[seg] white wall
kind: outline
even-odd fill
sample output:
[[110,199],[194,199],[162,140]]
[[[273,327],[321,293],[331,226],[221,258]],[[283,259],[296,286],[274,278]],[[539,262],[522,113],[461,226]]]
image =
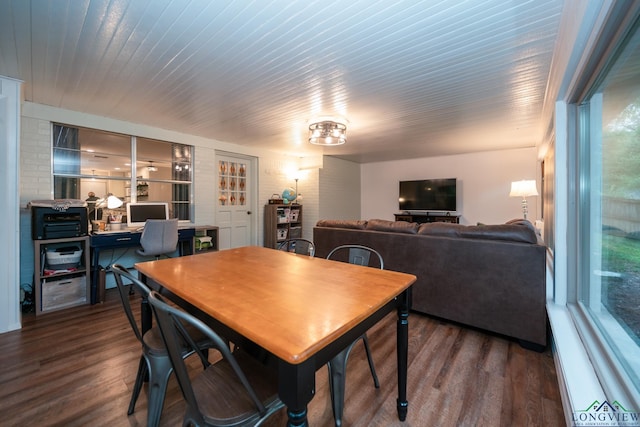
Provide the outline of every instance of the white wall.
[[0,215],[2,219],[2,227],[0,227],[0,270],[4,276],[0,283],[0,333],[20,328],[21,313],[18,282],[19,278],[19,260],[18,255],[20,250],[19,235],[19,208],[17,190],[19,183],[19,173],[18,169],[19,159],[20,100],[20,94],[22,82],[12,79],[0,77],[0,144],[3,148],[3,154],[0,158]]
[[320,170],[319,207],[319,219],[360,219],[360,215],[361,209],[360,204],[361,180],[360,182],[361,165],[356,163],[328,156],[325,156],[322,169]]
[[[458,213],[462,216],[460,220],[461,224],[475,224],[479,222],[490,224],[503,223],[511,219],[522,217],[521,199],[509,197],[511,182],[524,179],[536,179],[540,190],[537,151],[533,148],[506,150],[457,155],[365,164],[361,166],[361,219],[376,218],[394,220],[394,213],[398,213],[398,182],[404,180],[458,178]],[[529,206],[528,219],[533,222],[539,218],[539,197],[527,198]]]

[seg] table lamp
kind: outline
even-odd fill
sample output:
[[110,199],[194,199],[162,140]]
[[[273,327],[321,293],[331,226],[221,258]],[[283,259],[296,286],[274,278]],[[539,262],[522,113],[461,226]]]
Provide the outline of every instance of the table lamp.
[[117,209],[123,205],[123,201],[117,197],[109,193],[105,198],[96,201],[94,213],[96,222],[98,220],[97,215],[98,217],[98,208],[102,207],[106,204],[107,209]]
[[522,207],[524,219],[527,219],[528,208],[527,203],[526,197],[537,196],[538,192],[536,186],[536,180],[522,180],[520,181],[515,181],[511,183],[511,190],[509,196],[512,197],[522,197]]

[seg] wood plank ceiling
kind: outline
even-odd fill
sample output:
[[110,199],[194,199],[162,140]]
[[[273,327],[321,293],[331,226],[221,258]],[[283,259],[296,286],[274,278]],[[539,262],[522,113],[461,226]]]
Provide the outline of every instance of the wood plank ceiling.
[[[272,149],[295,155],[327,153],[360,163],[532,146],[540,143],[551,119],[542,115],[545,102],[553,102],[555,94],[546,93],[564,0],[453,0],[395,1],[344,0],[301,1],[281,0],[101,0],[5,0],[0,3],[0,75],[23,80],[26,101],[158,127],[242,145]],[[323,115],[343,116],[348,120],[347,144],[337,147],[315,147],[307,143],[309,119]]]

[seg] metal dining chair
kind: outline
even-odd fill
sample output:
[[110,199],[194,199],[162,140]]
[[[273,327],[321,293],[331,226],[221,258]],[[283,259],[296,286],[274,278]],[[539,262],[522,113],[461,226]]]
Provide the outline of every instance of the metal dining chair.
[[[113,273],[121,301],[127,318],[136,337],[142,346],[142,354],[140,360],[135,383],[127,414],[131,415],[135,409],[135,405],[145,380],[148,376],[148,402],[147,427],[154,427],[159,425],[166,389],[170,375],[173,370],[169,356],[159,330],[155,326],[143,334],[139,324],[132,311],[130,293],[125,283],[125,278],[132,287],[145,298],[149,295],[150,289],[124,267],[118,264],[114,264],[107,270]],[[206,359],[208,355],[208,350],[213,344],[209,338],[201,334],[197,336],[194,334],[198,347],[201,351],[203,368],[208,363]],[[181,352],[182,357],[186,357],[194,352],[183,346]]]
[[[166,303],[160,294],[152,291],[148,297],[157,321],[186,404],[183,426],[260,426],[264,420],[285,406],[277,395],[278,380],[276,371],[267,367],[241,350],[231,351],[227,343],[208,326],[194,316]],[[208,364],[204,371],[191,377],[181,352],[181,343],[186,342],[191,344],[195,354],[200,352],[184,325],[188,325],[208,337],[221,354],[222,359],[213,364]]]
[[[369,366],[373,379],[375,388],[380,387],[378,378],[375,369],[366,332],[353,342],[344,350],[336,356],[328,363],[330,391],[335,424],[338,427],[342,425],[342,418],[344,406],[345,387],[346,379],[346,366],[350,352],[358,341],[362,340],[363,342]],[[369,266],[373,255],[380,269],[384,269],[384,264],[382,256],[375,250],[366,246],[351,244],[336,247],[330,251],[326,258],[334,260],[343,261],[362,266]]]
[[307,239],[301,238],[292,238],[283,241],[278,244],[278,249],[283,251],[292,252],[298,254],[308,255],[312,257],[315,255],[315,246],[313,242]]

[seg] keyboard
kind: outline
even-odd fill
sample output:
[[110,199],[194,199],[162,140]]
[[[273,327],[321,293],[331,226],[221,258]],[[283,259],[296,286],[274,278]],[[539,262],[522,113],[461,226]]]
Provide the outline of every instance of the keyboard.
[[125,228],[118,230],[116,230],[94,231],[93,234],[101,235],[106,234],[128,233],[142,232],[144,228],[145,227],[140,227],[138,228]]
[[132,232],[130,230],[126,229],[122,229],[120,230],[114,230],[98,231],[94,231],[93,234],[101,235],[106,234],[126,233]]

